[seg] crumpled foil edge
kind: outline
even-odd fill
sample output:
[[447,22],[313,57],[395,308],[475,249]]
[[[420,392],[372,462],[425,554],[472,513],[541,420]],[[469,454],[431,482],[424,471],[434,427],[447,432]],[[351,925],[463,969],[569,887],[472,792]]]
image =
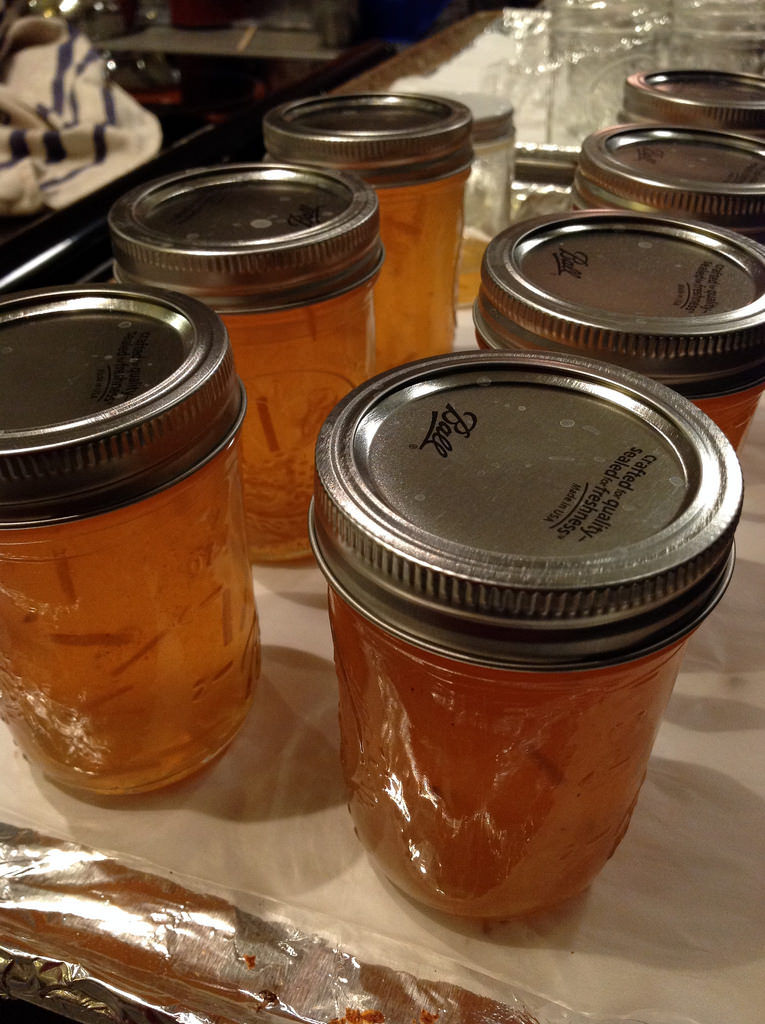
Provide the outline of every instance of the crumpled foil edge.
[[[194,890],[175,880],[126,865],[122,860],[81,845],[0,823],[0,994],[28,1000],[86,1024],[263,1024],[270,1019],[305,1024],[475,1024],[548,1024],[527,1008],[526,999],[496,980],[485,978],[486,989],[508,988],[505,1000],[482,994],[449,981],[447,965],[434,964],[433,976],[425,977],[368,960],[339,946],[334,939],[300,929],[262,900],[256,915],[222,897]],[[375,948],[375,936],[367,933],[364,945]],[[404,947],[399,951],[403,962],[414,963]]]
[[305,1024],[696,1024],[688,1018],[653,1010],[605,1021],[438,955],[380,935],[361,923],[349,929],[321,915],[303,913],[260,895],[241,894],[241,899],[197,889],[198,883],[162,875],[154,868],[33,830],[0,822],[0,1019],[4,999],[10,997],[34,1003],[81,1024],[265,1024],[284,1021]]

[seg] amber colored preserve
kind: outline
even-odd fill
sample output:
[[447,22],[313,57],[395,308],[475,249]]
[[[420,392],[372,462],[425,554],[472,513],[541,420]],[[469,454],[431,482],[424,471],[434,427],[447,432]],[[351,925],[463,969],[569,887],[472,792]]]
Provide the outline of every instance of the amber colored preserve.
[[375,288],[376,372],[382,372],[411,360],[451,351],[455,334],[458,263],[464,216],[465,184],[470,174],[472,155],[472,115],[468,106],[447,97],[405,93],[364,92],[312,96],[286,101],[265,112],[262,126],[265,146],[272,159],[344,169],[360,176],[376,193],[379,205],[380,236],[386,256]]
[[309,534],[318,565],[327,581],[339,696],[340,750],[354,830],[376,866],[410,897],[441,912],[478,919],[524,917],[570,900],[593,882],[626,833],[688,638],[722,598],[734,568],[734,539],[743,493],[741,467],[720,428],[682,396],[638,373],[574,355],[478,350],[420,360],[381,375],[344,398],[320,430]]
[[442,179],[398,187],[378,187],[377,192],[380,205],[380,233],[385,251],[385,260],[375,290],[376,344],[376,370],[380,372],[421,357],[446,353],[451,350],[454,339],[458,282],[458,264],[462,234],[464,189],[469,168]]
[[148,498],[98,515],[62,523],[0,530],[0,686],[3,715],[19,747],[55,781],[68,787],[109,794],[137,792],[161,786],[190,774],[223,752],[247,713],[259,667],[258,625],[244,541],[238,443],[235,439],[191,475]]
[[481,278],[481,264],[488,240],[484,238],[465,233],[462,240],[460,255],[458,283],[458,305],[462,307],[472,306],[479,291]]
[[642,784],[654,739],[674,683],[684,646],[683,642],[626,664],[588,670],[548,672],[485,668],[438,656],[393,637],[361,615],[330,590],[330,607],[339,681],[343,769],[350,796],[350,808],[357,835],[392,881],[416,900],[452,914],[493,919],[526,914],[563,902],[586,888],[611,856],[626,830]]
[[313,478],[313,450],[320,425],[337,400],[374,372],[374,331],[373,286],[383,260],[377,194],[356,175],[296,164],[259,163],[200,168],[161,178],[126,193],[114,206],[109,215],[117,279],[167,288],[200,298],[219,315],[228,330],[237,370],[247,392],[247,410],[242,430],[244,496],[249,556],[254,563],[290,560],[309,556],[307,521]]
[[327,301],[269,312],[220,314],[230,336],[238,373],[247,387],[248,407],[242,429],[245,514],[250,559],[256,562],[283,561],[310,555],[307,521],[313,486],[314,449],[318,431],[326,416],[342,396],[371,375],[374,363],[374,320],[372,282],[368,282]]
[[[762,393],[765,388],[765,383],[741,391],[707,397],[692,398],[693,403],[700,409],[721,429],[736,451],[740,451],[757,408]],[[476,331],[476,340],[479,348],[487,349],[490,347],[480,333]]]
[[765,383],[733,394],[693,399],[694,403],[717,424],[737,451],[740,451],[757,408]]
[[[516,223],[489,241],[482,265],[481,283],[473,310],[479,347],[520,351],[576,352],[644,374],[673,389],[704,411],[722,430],[735,449],[740,450],[765,384],[765,248],[751,238],[722,226],[670,214],[601,207],[553,214]],[[755,141],[739,139],[744,148]]]

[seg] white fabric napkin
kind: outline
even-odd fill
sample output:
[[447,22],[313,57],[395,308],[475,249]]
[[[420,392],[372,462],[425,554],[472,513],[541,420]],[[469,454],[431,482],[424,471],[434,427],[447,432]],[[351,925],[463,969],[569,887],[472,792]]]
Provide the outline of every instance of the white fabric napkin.
[[47,209],[59,209],[123,175],[155,155],[162,145],[162,130],[158,118],[135,101],[126,91],[106,79],[105,62],[86,36],[61,18],[21,17],[14,20],[3,14],[0,60],[0,216],[29,215]]

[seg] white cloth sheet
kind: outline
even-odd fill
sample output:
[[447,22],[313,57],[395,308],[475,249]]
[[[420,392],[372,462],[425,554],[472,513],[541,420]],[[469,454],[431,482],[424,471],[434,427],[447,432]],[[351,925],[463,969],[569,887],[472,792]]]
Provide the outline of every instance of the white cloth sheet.
[[[765,552],[765,406],[763,402],[741,456],[747,485],[744,515],[737,534],[738,558],[734,579],[722,602],[693,638],[660,732],[632,825],[617,852],[587,893],[566,906],[527,921],[493,925],[452,920],[414,905],[379,876],[355,838],[345,804],[337,752],[336,691],[323,580],[312,562],[254,570],[260,608],[264,657],[259,691],[247,724],[228,752],[207,771],[169,790],[125,800],[81,800],[51,785],[17,753],[5,729],[0,727],[0,818],[198,878],[199,885],[269,895],[306,913],[320,912],[369,937],[374,932],[453,958],[458,976],[462,965],[517,984],[519,988],[593,1016],[594,1023],[615,1019],[664,1024],[762,1024],[765,1014],[765,638],[761,614]],[[460,313],[460,344],[472,344],[468,312]]]

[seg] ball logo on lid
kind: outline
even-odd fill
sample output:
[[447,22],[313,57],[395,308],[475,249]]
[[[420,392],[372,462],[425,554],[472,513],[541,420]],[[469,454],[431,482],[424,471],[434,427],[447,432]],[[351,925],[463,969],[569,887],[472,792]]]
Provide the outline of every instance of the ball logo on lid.
[[568,274],[576,278],[582,278],[582,273],[579,268],[588,266],[588,259],[587,254],[580,250],[574,251],[561,247],[553,254],[559,275]]
[[442,411],[434,410],[431,415],[431,420],[425,435],[420,444],[411,446],[424,450],[432,446],[440,457],[446,458],[453,449],[451,434],[469,438],[478,421],[474,412],[466,411],[460,414],[451,403],[447,403]]

